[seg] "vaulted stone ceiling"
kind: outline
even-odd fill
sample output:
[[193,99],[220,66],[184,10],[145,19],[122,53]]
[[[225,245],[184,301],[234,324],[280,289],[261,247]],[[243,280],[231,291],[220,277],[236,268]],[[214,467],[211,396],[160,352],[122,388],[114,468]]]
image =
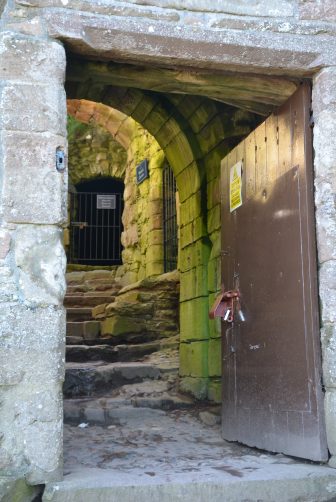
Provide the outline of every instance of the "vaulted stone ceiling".
[[200,69],[179,69],[108,62],[89,61],[70,56],[68,60],[67,79],[68,87],[74,84],[78,85],[90,82],[94,85],[109,85],[136,88],[162,93],[187,94],[205,97],[259,114],[266,117],[293,94],[299,84],[299,80],[281,77],[211,71]]

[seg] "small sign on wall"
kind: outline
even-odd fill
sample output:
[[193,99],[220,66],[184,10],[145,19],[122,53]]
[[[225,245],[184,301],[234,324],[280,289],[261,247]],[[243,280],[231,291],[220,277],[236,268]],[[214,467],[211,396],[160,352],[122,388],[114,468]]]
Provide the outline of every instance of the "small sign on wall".
[[230,212],[232,212],[238,208],[242,205],[242,161],[240,161],[230,168]]
[[97,209],[104,209],[115,210],[116,208],[116,195],[114,194],[97,194]]
[[142,183],[145,179],[149,178],[148,160],[146,159],[145,159],[137,166],[136,167],[136,178],[137,184],[138,184]]

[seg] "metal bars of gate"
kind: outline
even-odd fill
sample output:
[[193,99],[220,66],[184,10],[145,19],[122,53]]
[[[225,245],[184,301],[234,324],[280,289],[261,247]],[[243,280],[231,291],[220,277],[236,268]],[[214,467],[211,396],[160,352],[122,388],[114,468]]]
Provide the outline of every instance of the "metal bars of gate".
[[165,164],[163,171],[163,222],[164,244],[164,271],[167,272],[171,271],[177,268],[178,247],[177,226],[176,197],[176,181],[172,170],[169,164]]
[[117,193],[77,192],[75,193],[70,193],[70,244],[69,259],[70,263],[98,265],[109,265],[121,263],[121,238],[122,226],[121,219],[123,207],[123,203],[122,194]]

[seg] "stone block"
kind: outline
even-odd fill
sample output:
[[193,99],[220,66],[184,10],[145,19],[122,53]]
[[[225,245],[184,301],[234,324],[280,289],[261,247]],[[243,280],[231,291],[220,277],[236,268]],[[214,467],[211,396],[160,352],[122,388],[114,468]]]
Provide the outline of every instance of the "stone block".
[[[221,337],[221,318],[217,317],[214,319],[209,319],[209,334],[210,338],[217,338]],[[210,310],[215,301],[216,298],[218,293],[211,293],[213,294],[209,294],[209,310]]]
[[[237,15],[240,16],[283,17],[292,16],[294,15],[294,6],[291,0],[270,1],[264,0],[259,1],[255,0],[239,2],[232,0],[224,2],[218,1],[209,3],[209,0],[151,0],[150,5],[166,8],[181,10],[187,10],[202,12],[224,13]],[[138,0],[130,0],[134,3],[138,3]]]
[[2,111],[0,122],[1,128],[5,130],[28,132],[49,132],[58,135],[66,136],[66,98],[63,86],[41,85],[21,85],[14,83],[2,88],[0,96],[0,107]]
[[221,165],[221,160],[228,154],[230,150],[227,145],[224,149],[222,145],[218,147],[210,152],[204,157],[204,161],[206,172],[207,182],[209,182],[219,177],[220,177]]
[[157,136],[155,135],[170,118],[170,116],[166,109],[158,102],[151,110],[147,117],[142,122],[143,126],[149,131],[150,131],[153,136]]
[[323,368],[323,375],[324,385],[328,388],[336,388],[336,325],[332,323],[324,325],[321,329],[322,356]]
[[[157,101],[148,97],[144,95],[143,96],[141,100],[137,105],[136,107],[132,113],[132,118],[140,123],[142,123],[146,118],[152,111],[157,104]],[[151,129],[148,129],[150,133],[151,133]]]
[[208,211],[208,231],[210,234],[215,231],[221,228],[221,208],[220,204],[218,204]]
[[44,83],[56,83],[63,84],[65,76],[65,69],[66,61],[64,47],[56,41],[34,38],[7,31],[2,31],[0,39],[1,67],[0,70],[0,80],[9,81],[35,82],[39,84]]
[[180,228],[180,243],[181,249],[186,248],[184,247],[188,246],[193,243],[194,239],[193,234],[193,223],[188,223],[190,224],[185,225]]
[[218,257],[208,261],[208,286],[209,292],[215,293],[220,290],[221,286],[221,259],[222,258]]
[[213,338],[209,340],[208,359],[208,369],[209,377],[219,377],[222,375],[221,350],[221,338]]
[[62,305],[64,296],[66,290],[65,275],[66,260],[64,249],[62,245],[62,233],[61,229],[54,226],[26,225],[19,225],[15,233],[14,254],[16,267],[18,295],[27,306],[33,306]]
[[1,228],[0,229],[0,260],[4,260],[8,254],[10,249],[11,240],[11,236],[10,232],[5,229]]
[[212,245],[210,257],[214,259],[221,256],[221,230],[216,230],[210,234],[210,238]]
[[201,215],[202,208],[201,201],[201,193],[200,191],[195,194],[193,194],[186,200],[180,205],[180,225],[185,225],[191,222]]
[[210,427],[212,427],[218,424],[220,424],[221,420],[220,416],[218,414],[208,411],[204,411],[199,413],[199,419],[206,425]]
[[30,308],[21,304],[6,304],[0,312],[0,348],[2,351],[7,350],[14,350],[50,352],[50,355],[57,353],[64,343],[65,339],[65,311],[63,307],[50,306],[45,308]]
[[336,389],[327,389],[324,402],[325,410],[326,428],[328,448],[331,454],[332,455],[336,455]]
[[181,377],[187,376],[198,377],[207,377],[208,375],[207,361],[208,357],[208,342],[207,341],[203,342],[181,343],[180,346],[180,362],[179,373]]
[[90,340],[97,339],[100,334],[100,321],[85,321],[83,322],[67,322],[66,331],[68,336],[72,336],[84,338],[86,340]]
[[334,22],[336,21],[336,15],[335,4],[334,0],[324,0],[320,1],[312,0],[299,0],[299,18],[303,20],[312,20]]
[[163,148],[167,147],[168,144],[172,143],[173,139],[181,132],[181,128],[178,122],[173,118],[169,118],[161,127],[158,131],[155,136],[156,138],[159,142],[161,147]]
[[146,256],[146,261],[151,262],[159,261],[163,261],[163,248],[162,244],[153,244],[147,249]]
[[315,211],[318,252],[318,259],[320,263],[322,263],[329,260],[336,259],[336,208],[334,201],[336,186],[333,188],[330,182],[322,181],[316,184],[315,196],[316,212]]
[[209,308],[208,297],[202,297],[180,303],[180,331],[181,341],[204,340],[208,339],[209,335],[208,310]]
[[201,186],[199,168],[196,162],[192,162],[192,163],[179,172],[176,176],[176,180],[177,186],[179,192],[179,196],[181,203],[191,196],[189,195],[196,194],[200,190]]
[[323,180],[328,183],[332,182],[334,173],[336,157],[336,143],[329,140],[336,134],[336,112],[328,109],[324,109],[314,116],[314,133],[313,142],[315,155],[314,156],[314,167],[316,184]]
[[210,243],[206,240],[201,239],[181,249],[179,255],[179,263],[181,272],[185,271],[203,264],[207,262],[210,253],[209,244]]
[[0,500],[3,502],[33,502],[42,492],[42,487],[38,486],[29,486],[24,479],[17,478],[13,477],[0,477]]
[[334,112],[336,111],[336,93],[335,89],[336,81],[336,67],[331,67],[322,69],[315,77],[313,81],[313,90],[312,94],[313,102],[313,107],[314,117],[324,110],[328,110]]
[[211,379],[209,380],[208,389],[208,399],[216,403],[221,403],[222,401],[222,385],[221,380],[217,379]]
[[[217,115],[196,135],[203,153],[205,154],[214,148],[224,138],[229,134],[231,136],[233,132],[233,127],[231,124],[231,130],[227,132],[227,124],[224,124],[222,118]],[[225,117],[230,119],[225,122],[231,122],[230,117]]]
[[105,423],[105,412],[103,408],[93,407],[87,407],[84,412],[85,416],[85,420],[90,423],[102,425],[106,424]]
[[148,240],[149,246],[156,245],[160,245],[162,248],[163,246],[163,231],[162,229],[158,230],[148,231],[148,229],[147,229],[143,229],[146,231],[147,230],[148,233]]
[[206,218],[202,216],[200,216],[195,219],[192,224],[193,226],[193,238],[195,242],[203,237],[206,237],[208,233],[207,230],[206,222]]
[[159,261],[146,262],[146,269],[145,267],[146,272],[145,276],[148,277],[161,274],[164,272],[164,264],[163,260],[157,260]]
[[185,376],[180,378],[179,387],[182,392],[189,394],[195,397],[200,400],[203,400],[207,398],[208,378],[201,378],[187,377]]
[[101,332],[102,336],[110,335],[114,336],[120,335],[138,333],[144,331],[144,325],[137,320],[127,317],[113,316],[105,319],[101,324]]
[[3,172],[2,193],[3,213],[5,221],[20,223],[53,224],[61,224],[67,222],[67,171],[62,173],[57,171],[55,166],[56,148],[60,146],[66,148],[66,142],[65,138],[47,133],[43,134],[32,134],[19,132],[4,132],[2,136],[3,144]]
[[197,267],[185,272],[182,272],[180,277],[181,281],[180,298],[181,302],[195,298],[208,295],[207,280],[207,270],[205,266],[199,266]]
[[210,209],[219,204],[220,204],[221,200],[220,187],[220,177],[218,177],[208,182],[207,187],[207,208]]
[[329,323],[336,322],[336,260],[332,260],[321,264],[319,271],[319,292],[321,304],[321,317],[323,323]]
[[198,107],[190,117],[188,121],[189,122],[194,133],[199,133],[202,129],[206,128],[207,125],[212,118],[218,113],[218,109],[215,102],[210,100],[203,100],[202,104]]
[[320,263],[330,260],[336,260],[336,209],[333,204],[328,205],[326,204],[321,207],[317,207],[315,214],[316,220],[316,227],[318,247],[318,259]]
[[[7,390],[0,412],[0,417],[2,441],[2,448],[9,453],[7,465],[3,466],[3,472],[7,475],[16,474],[17,466],[25,466],[25,476],[29,484],[40,484],[61,478],[62,438],[62,427],[63,423],[62,406],[61,381],[55,382],[51,380],[49,370],[35,378],[23,382],[18,385]],[[27,353],[25,362],[27,368],[33,356]],[[35,362],[34,373],[38,367],[39,362]],[[11,424],[11,428],[4,428],[4,424]]]
[[180,187],[178,179],[180,174],[190,165],[194,162],[194,155],[192,151],[187,138],[183,132],[181,131],[178,135],[174,137],[172,141],[165,147],[164,151],[169,163],[173,167],[179,191],[180,192],[182,187]]

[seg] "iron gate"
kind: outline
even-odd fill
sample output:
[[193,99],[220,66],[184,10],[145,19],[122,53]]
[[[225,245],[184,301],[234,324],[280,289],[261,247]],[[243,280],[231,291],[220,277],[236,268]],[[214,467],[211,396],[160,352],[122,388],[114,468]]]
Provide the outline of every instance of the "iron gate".
[[97,265],[112,265],[121,263],[121,250],[122,252],[121,240],[122,224],[121,219],[123,207],[123,201],[122,194],[118,193],[77,192],[75,193],[70,193],[70,250],[69,255],[70,263]]
[[177,269],[178,244],[177,231],[176,193],[176,181],[172,170],[169,164],[166,164],[163,169],[163,219],[164,241],[164,271],[167,272]]

